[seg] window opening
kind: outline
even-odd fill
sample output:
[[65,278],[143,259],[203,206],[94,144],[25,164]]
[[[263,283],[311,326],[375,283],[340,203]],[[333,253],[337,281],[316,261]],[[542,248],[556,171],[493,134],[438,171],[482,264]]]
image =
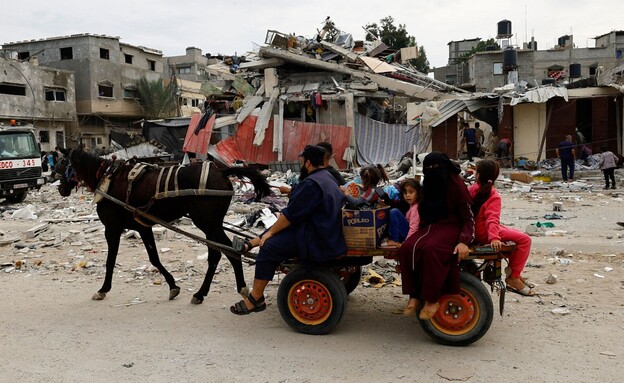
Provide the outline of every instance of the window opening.
[[26,94],[26,89],[25,85],[18,85],[14,84],[0,83],[0,94],[14,95],[21,96],[25,96]]
[[63,48],[60,48],[61,61],[62,60],[68,60],[73,59],[73,48],[71,47],[67,47]]
[[100,85],[102,84],[98,85],[98,96],[101,97],[108,97],[112,98],[113,96],[113,88],[112,86],[104,85]]

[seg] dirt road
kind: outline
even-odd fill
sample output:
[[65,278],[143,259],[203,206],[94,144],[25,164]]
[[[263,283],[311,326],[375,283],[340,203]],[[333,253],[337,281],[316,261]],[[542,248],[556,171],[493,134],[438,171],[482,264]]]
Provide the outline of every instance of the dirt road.
[[[454,378],[472,382],[617,382],[624,376],[624,274],[623,229],[615,223],[623,219],[624,203],[619,194],[556,189],[524,194],[503,189],[504,223],[523,229],[533,222],[552,222],[555,226],[534,239],[533,251],[525,275],[537,284],[540,296],[528,298],[507,294],[504,316],[496,314],[488,334],[471,346],[460,348],[437,345],[421,330],[415,318],[391,314],[406,303],[398,287],[387,285],[378,289],[360,286],[351,294],[344,319],[333,333],[321,337],[297,334],[281,320],[275,301],[277,281],[268,287],[269,308],[264,312],[243,317],[233,316],[227,308],[237,300],[232,270],[224,263],[204,304],[190,305],[191,296],[199,286],[205,270],[205,248],[171,233],[157,242],[166,266],[178,280],[183,292],[174,301],[167,301],[168,289],[160,275],[152,271],[139,238],[123,239],[111,293],[102,301],[90,300],[102,283],[106,245],[97,221],[77,223],[58,222],[29,241],[23,233],[48,218],[93,214],[91,205],[77,194],[64,201],[48,186],[16,207],[32,204],[38,216],[35,220],[12,219],[6,210],[0,223],[0,241],[20,236],[20,243],[40,243],[36,248],[16,248],[14,242],[0,247],[0,286],[4,294],[0,300],[0,382],[375,382],[446,382]],[[553,202],[563,202],[564,210],[557,213],[565,219],[544,219],[544,215],[553,213]],[[557,284],[545,284],[547,275],[556,274]],[[253,267],[244,267],[248,283],[252,280]]]

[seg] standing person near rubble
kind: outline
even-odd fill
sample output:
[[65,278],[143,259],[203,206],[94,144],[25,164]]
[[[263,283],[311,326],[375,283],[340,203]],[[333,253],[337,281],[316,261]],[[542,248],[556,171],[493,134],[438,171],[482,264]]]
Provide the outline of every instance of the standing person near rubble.
[[516,242],[516,247],[509,259],[510,274],[506,276],[507,290],[525,296],[531,296],[536,295],[532,289],[533,285],[528,283],[521,275],[530,254],[532,240],[529,235],[514,229],[500,224],[500,220],[502,205],[502,200],[494,184],[500,173],[500,168],[494,160],[485,159],[478,162],[476,170],[476,182],[468,188],[472,199],[472,211],[475,218],[475,239],[478,244],[490,244],[495,251],[501,250],[502,242],[511,241]]
[[423,161],[423,173],[422,198],[418,206],[420,221],[418,230],[406,239],[398,251],[401,266],[402,286],[403,293],[410,296],[405,312],[415,312],[423,300],[424,304],[419,315],[420,319],[427,320],[436,315],[440,306],[439,299],[444,294],[457,294],[460,290],[458,261],[466,257],[469,252],[468,245],[474,241],[474,222],[470,205],[470,195],[460,175],[460,169],[444,153],[430,152]]
[[477,143],[476,152],[476,156],[478,157],[482,157],[484,153],[483,148],[482,149],[484,142],[484,133],[482,129],[480,127],[480,122],[476,121],[474,125],[475,130],[476,134],[476,145]]
[[498,141],[496,153],[496,157],[500,162],[500,167],[512,167],[513,163],[511,153],[512,148],[514,143],[508,138],[503,138]]
[[[345,185],[346,181],[342,175],[334,168],[330,164],[330,162],[333,157],[333,149],[332,145],[328,142],[321,142],[316,145],[326,150],[325,151],[324,159],[322,167],[328,170],[329,172],[334,178],[339,186]],[[279,189],[282,194],[290,195],[293,187],[287,186],[279,186]]]
[[599,165],[602,172],[604,173],[605,185],[604,189],[610,189],[610,180],[611,182],[611,189],[616,189],[616,184],[615,177],[614,173],[617,166],[618,159],[614,153],[608,150],[606,146],[601,146],[602,155],[602,159]]
[[260,245],[260,250],[257,256],[253,287],[248,297],[231,306],[230,311],[238,316],[266,310],[264,291],[267,285],[272,279],[277,268],[282,262],[290,258],[299,258],[305,261],[323,262],[344,254],[347,250],[342,228],[342,208],[346,200],[345,196],[329,172],[323,168],[324,149],[315,145],[307,145],[300,155],[302,180],[292,191],[287,207],[283,209],[277,221],[261,236],[245,242],[245,250],[249,251],[252,245]]
[[469,123],[463,122],[464,129],[463,136],[463,140],[466,146],[467,153],[468,157],[468,161],[473,161],[473,157],[478,155],[477,148],[477,133],[475,128],[471,127]]
[[560,143],[556,149],[556,153],[557,157],[561,159],[561,170],[562,178],[564,182],[574,182],[575,161],[576,155],[575,145],[572,141],[572,136],[567,134],[565,140]]
[[325,149],[325,153],[323,167],[328,170],[337,182],[339,186],[345,185],[346,181],[342,175],[330,164],[331,159],[334,157],[332,145],[328,142],[319,142],[317,145]]

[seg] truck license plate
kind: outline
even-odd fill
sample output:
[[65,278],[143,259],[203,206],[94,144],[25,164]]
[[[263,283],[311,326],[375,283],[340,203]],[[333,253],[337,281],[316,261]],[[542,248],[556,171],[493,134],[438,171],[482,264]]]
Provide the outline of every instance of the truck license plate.
[[13,185],[13,189],[17,189],[28,188],[28,184],[26,183],[20,183],[22,184],[17,184]]

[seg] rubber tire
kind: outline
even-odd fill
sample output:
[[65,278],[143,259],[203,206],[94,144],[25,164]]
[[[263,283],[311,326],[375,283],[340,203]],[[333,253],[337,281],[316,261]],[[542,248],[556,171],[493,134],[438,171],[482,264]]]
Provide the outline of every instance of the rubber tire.
[[355,290],[359,285],[361,280],[362,274],[362,266],[354,266],[356,267],[356,271],[352,273],[347,277],[345,277],[341,278],[342,281],[345,286],[345,287],[347,294],[349,294]]
[[463,293],[473,297],[472,303],[475,308],[476,322],[474,326],[466,332],[461,334],[452,334],[450,328],[448,332],[444,330],[436,318],[440,313],[430,320],[419,320],[420,324],[424,331],[439,343],[452,346],[466,346],[478,340],[486,334],[492,322],[494,310],[491,297],[487,289],[479,279],[472,275],[466,272],[460,272],[460,287]]
[[24,191],[13,193],[15,194],[5,197],[8,202],[11,203],[19,203],[23,202],[26,198],[28,192],[25,189]]
[[[289,272],[280,283],[277,294],[277,300],[279,312],[286,323],[296,331],[300,333],[314,335],[321,335],[329,333],[339,324],[346,309],[348,297],[346,289],[344,284],[338,275],[330,269],[319,269],[307,270],[303,267],[299,267]],[[294,287],[305,280],[309,280],[321,285],[327,290],[331,299],[332,308],[328,316],[323,322],[315,324],[305,323],[299,315],[294,315],[289,306],[290,293]]]

